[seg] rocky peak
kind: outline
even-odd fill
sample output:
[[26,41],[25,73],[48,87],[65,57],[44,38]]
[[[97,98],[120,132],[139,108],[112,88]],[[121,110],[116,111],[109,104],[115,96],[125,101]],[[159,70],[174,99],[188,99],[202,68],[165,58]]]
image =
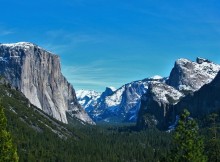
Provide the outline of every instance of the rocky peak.
[[207,84],[214,79],[220,69],[220,65],[215,64],[208,60],[200,58],[197,58],[197,62],[195,62],[185,59],[178,59],[175,63],[174,67],[171,72],[168,81],[167,79],[167,84],[174,87],[179,90],[185,93],[197,91],[199,89],[205,84]]
[[105,91],[103,92],[101,96],[104,97],[112,95],[113,93],[116,89],[113,87],[106,87]]
[[29,99],[31,103],[51,116],[67,124],[66,112],[69,112],[73,116],[85,122],[94,123],[88,116],[78,103],[76,98],[75,91],[71,85],[68,82],[61,72],[60,61],[59,57],[31,43],[23,42],[18,43],[10,44],[0,44],[0,74],[4,76],[11,84],[19,90]]
[[196,62],[199,64],[201,64],[205,62],[208,63],[213,63],[207,59],[202,58],[198,57],[197,56]]

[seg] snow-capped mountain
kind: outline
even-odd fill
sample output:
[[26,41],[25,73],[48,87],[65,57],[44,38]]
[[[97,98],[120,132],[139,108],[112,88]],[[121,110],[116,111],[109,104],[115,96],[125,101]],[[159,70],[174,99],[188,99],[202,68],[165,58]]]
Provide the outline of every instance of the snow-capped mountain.
[[97,101],[99,97],[100,99],[101,93],[91,90],[79,90],[75,92],[77,93],[76,94],[78,101],[87,112],[89,112],[93,110],[95,105],[97,105]]
[[[111,88],[107,88],[102,94],[98,93],[91,92],[89,93],[85,91],[89,95],[86,97],[78,95],[77,94],[78,100],[89,114],[92,119],[97,122],[133,122],[137,121],[139,109],[141,108],[140,112],[141,116],[147,113],[154,114],[157,118],[154,120],[156,121],[162,122],[168,111],[169,105],[174,105],[178,103],[184,96],[190,92],[194,92],[198,90],[205,84],[207,84],[214,79],[220,69],[220,65],[218,65],[208,60],[200,58],[197,58],[196,62],[185,59],[178,59],[175,63],[174,67],[171,72],[169,78],[164,78],[160,76],[156,76],[142,80],[132,82],[124,85],[116,90]],[[143,121],[143,118],[139,118],[139,122]],[[82,95],[82,92],[78,93]]]
[[197,58],[196,62],[191,61],[186,59],[178,59],[175,63],[174,67],[172,70],[168,80],[167,79],[167,84],[174,87],[179,90],[185,92],[192,92],[196,91],[201,88],[204,84],[207,84],[211,82],[215,77],[220,69],[220,65],[218,65],[206,59],[201,58]]
[[152,127],[152,124],[155,124],[159,128],[163,129],[168,127],[170,123],[170,118],[175,119],[176,116],[171,112],[173,112],[173,108],[177,104],[187,95],[198,91],[203,86],[211,82],[215,78],[218,73],[220,69],[220,65],[218,65],[208,60],[200,58],[197,58],[197,61],[195,62],[185,59],[180,59],[176,61],[174,67],[171,72],[171,73],[169,78],[163,86],[162,83],[157,83],[149,86],[149,89],[146,94],[143,95],[141,103],[141,107],[139,113],[137,122],[137,126],[140,128]]
[[66,114],[67,112],[73,117],[75,117],[81,121],[86,123],[95,124],[78,102],[76,97],[74,88],[72,86],[61,73],[61,69],[59,56],[53,54],[34,44],[26,42],[18,42],[20,43],[4,44],[0,44],[0,75],[4,76],[8,80],[12,86],[17,88],[19,90],[29,99],[30,103],[34,105],[49,115],[58,120],[64,123],[68,123]]
[[[189,113],[190,111],[190,116],[194,118],[202,119],[212,113],[219,113],[220,109],[220,71],[215,78],[209,83],[204,85],[199,90],[189,94],[184,97],[182,97],[180,101],[176,104],[172,105],[173,104],[166,105],[166,109],[167,111],[165,115],[161,117],[156,117],[156,116],[158,114],[150,112],[147,110],[145,111],[145,115],[144,119],[142,116],[142,120],[148,121],[150,120],[146,120],[146,116],[150,114],[154,116],[157,118],[154,119],[158,120],[156,124],[158,128],[165,129],[166,131],[167,127],[170,130],[174,129],[174,128],[177,123],[176,123],[181,112],[182,114],[183,109],[188,109]],[[164,107],[160,106],[154,106],[153,109],[158,108],[155,110],[159,111],[158,110]],[[147,126],[146,124],[151,122],[145,122],[145,126]]]
[[[117,89],[111,87],[107,87],[105,91],[99,96],[99,94],[95,93],[88,93],[88,91],[83,92],[81,91],[76,92],[78,100],[89,114],[92,119],[97,122],[135,122],[137,118],[138,111],[140,107],[140,103],[141,97],[143,94],[147,92],[148,86],[150,82],[155,81],[165,82],[165,79],[159,76],[154,77],[142,80],[136,81],[123,85],[123,86],[116,90]],[[85,96],[79,94],[89,94]],[[91,94],[96,94],[92,97]]]
[[[214,112],[217,113],[220,111],[220,72],[219,72],[213,81],[212,81],[208,84],[205,85],[193,94],[190,94],[183,98],[179,103],[174,106],[173,111],[172,113],[177,114],[178,114],[185,108],[187,108],[190,112],[192,117],[203,117],[206,115]],[[174,121],[174,119],[171,120]]]

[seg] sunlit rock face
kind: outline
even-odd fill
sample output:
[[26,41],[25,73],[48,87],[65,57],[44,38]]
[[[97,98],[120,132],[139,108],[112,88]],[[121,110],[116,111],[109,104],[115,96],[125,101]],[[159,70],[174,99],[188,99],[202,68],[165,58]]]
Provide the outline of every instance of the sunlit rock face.
[[23,42],[18,43],[10,44],[0,44],[0,74],[4,76],[10,83],[24,94],[28,98],[31,103],[51,116],[62,122],[67,123],[66,111],[67,112],[85,122],[89,123],[93,123],[93,122],[86,113],[81,107],[78,103],[76,97],[75,92],[73,88],[68,82],[61,72],[60,61],[59,57],[43,49],[38,46],[31,43]]
[[167,84],[174,87],[179,90],[185,93],[197,91],[199,89],[205,84],[207,84],[211,82],[215,77],[219,71],[220,69],[220,65],[218,65],[206,59],[198,58],[197,57],[196,62],[195,62],[185,59],[178,59],[175,63],[174,67],[171,72],[168,81],[167,79]]

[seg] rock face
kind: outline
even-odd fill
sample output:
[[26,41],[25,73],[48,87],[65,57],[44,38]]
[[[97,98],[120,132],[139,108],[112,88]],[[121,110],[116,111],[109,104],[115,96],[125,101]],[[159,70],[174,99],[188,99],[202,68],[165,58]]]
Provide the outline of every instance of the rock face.
[[[192,117],[203,117],[208,114],[215,112],[218,113],[220,110],[220,72],[219,72],[215,79],[210,83],[204,86],[193,94],[190,94],[185,97],[177,104],[172,108],[172,112],[169,112],[177,115],[185,108],[187,108],[190,112]],[[171,117],[168,119],[172,122],[175,120]]]
[[28,98],[31,103],[41,109],[48,114],[60,121],[67,123],[66,112],[68,112],[73,116],[85,122],[89,123],[93,123],[93,122],[81,107],[78,103],[76,97],[73,87],[69,84],[65,78],[61,73],[60,61],[58,56],[51,53],[31,43],[21,42],[20,43],[10,44],[0,44],[0,74],[4,76],[10,83],[24,94]]
[[[149,89],[146,94],[144,94],[142,98],[140,111],[138,116],[137,125],[140,129],[144,128],[148,128],[154,126],[156,126],[161,129],[166,129],[170,125],[176,120],[176,116],[181,108],[186,108],[185,106],[190,109],[191,112],[200,111],[194,106],[188,106],[181,100],[189,100],[188,97],[184,98],[187,94],[189,96],[197,93],[196,91],[200,90],[200,88],[206,84],[210,83],[216,76],[220,70],[220,66],[215,64],[207,59],[197,58],[197,62],[193,62],[186,59],[180,59],[176,61],[174,67],[171,72],[169,79],[166,82],[166,84],[162,83],[154,83],[149,86]],[[199,98],[194,104],[202,103]],[[190,103],[194,101],[189,101],[186,103]],[[208,91],[208,89],[206,93],[210,91]]]
[[196,62],[193,62],[189,60],[185,59],[178,59],[175,63],[174,67],[171,72],[168,81],[167,79],[167,84],[174,87],[179,90],[185,93],[197,91],[199,89],[205,84],[207,84],[211,82],[215,77],[220,69],[220,65],[215,64],[207,59],[197,58]]
[[148,128],[156,126],[161,129],[166,126],[167,120],[166,122],[166,117],[170,110],[170,105],[174,105],[179,102],[179,101],[184,95],[180,92],[174,88],[164,83],[158,82],[151,82],[149,86],[148,92],[142,96],[141,104],[141,108],[139,112],[137,123],[138,127],[141,128]]
[[[156,81],[165,82],[165,79],[161,77],[157,76],[154,77],[142,80],[132,82],[124,85],[118,89],[117,90],[111,87],[107,87],[105,91],[99,96],[97,97],[97,93],[92,97],[88,93],[87,98],[91,98],[92,101],[87,102],[85,98],[80,97],[80,95],[78,95],[78,100],[89,114],[94,121],[99,122],[113,122],[117,123],[126,122],[136,122],[137,118],[137,116],[140,106],[141,96],[145,93],[147,92],[149,83],[153,81]],[[83,104],[85,103],[90,103],[88,104]],[[79,93],[81,92],[76,92]]]

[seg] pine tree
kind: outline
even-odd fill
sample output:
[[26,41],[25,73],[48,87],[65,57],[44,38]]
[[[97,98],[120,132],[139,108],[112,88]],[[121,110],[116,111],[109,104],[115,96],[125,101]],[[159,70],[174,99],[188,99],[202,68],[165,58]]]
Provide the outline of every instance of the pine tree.
[[207,161],[205,156],[204,153],[204,148],[203,139],[199,136],[198,131],[198,127],[197,123],[193,119],[189,117],[190,113],[186,110],[184,110],[180,117],[178,124],[174,133],[173,142],[174,140],[174,147],[169,158],[169,161],[176,162],[203,162]]
[[214,113],[213,112],[210,116],[209,114],[209,121],[211,122],[211,126],[209,130],[210,130],[212,135],[211,137],[212,138],[208,140],[206,147],[208,157],[208,161],[211,162],[220,162],[220,141],[218,137],[217,138],[217,133],[219,128],[216,122],[218,117],[218,114]]
[[0,162],[17,162],[19,158],[18,157],[17,152],[14,146],[13,147],[12,139],[10,134],[6,129],[7,125],[7,121],[3,111],[3,108],[0,104]]

